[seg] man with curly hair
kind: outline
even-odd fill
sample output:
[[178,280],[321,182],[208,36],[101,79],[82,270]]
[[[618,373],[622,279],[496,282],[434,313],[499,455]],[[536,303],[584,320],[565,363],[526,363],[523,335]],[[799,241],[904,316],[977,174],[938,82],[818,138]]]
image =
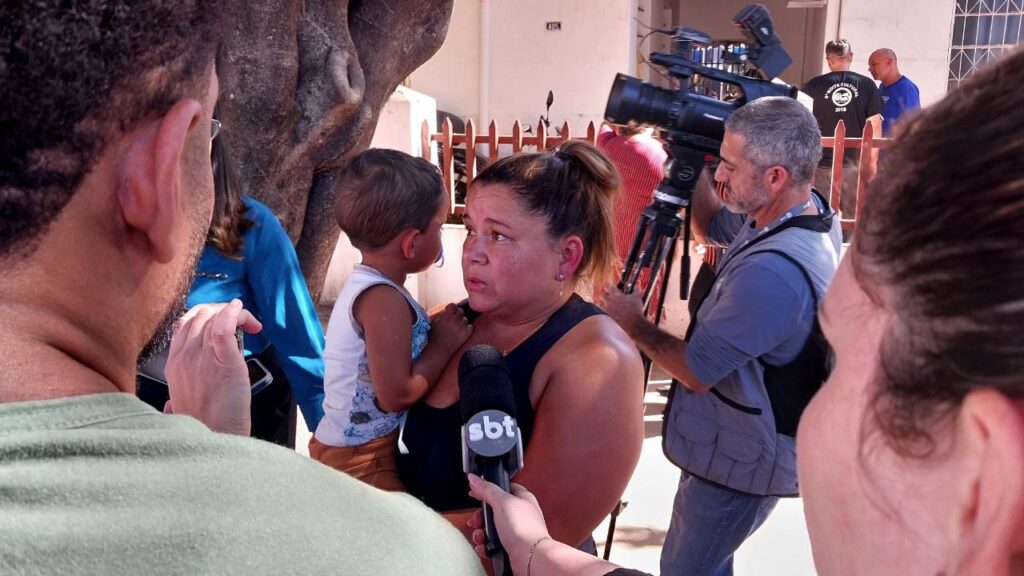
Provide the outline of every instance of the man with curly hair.
[[[211,217],[214,198],[209,145],[219,126],[210,119],[219,91],[214,61],[221,24],[218,3],[199,0],[102,1],[10,0],[0,3],[0,327],[0,501],[0,573],[194,574],[275,573],[478,573],[481,566],[456,530],[409,496],[384,494],[288,450],[222,432],[247,433],[249,421],[225,418],[250,402],[244,363],[233,338],[236,325],[254,333],[260,326],[238,303],[193,309],[185,318],[170,351],[169,377],[182,384],[171,392],[176,413],[196,415],[214,431],[185,415],[162,415],[135,398],[135,369],[141,351],[177,314]],[[231,387],[229,393],[206,397],[211,382]]]

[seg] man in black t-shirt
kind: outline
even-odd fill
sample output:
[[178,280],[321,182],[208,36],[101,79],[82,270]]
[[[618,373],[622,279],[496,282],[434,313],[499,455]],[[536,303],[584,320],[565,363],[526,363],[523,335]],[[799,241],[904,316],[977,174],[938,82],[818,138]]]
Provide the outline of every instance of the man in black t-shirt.
[[[834,136],[836,126],[839,120],[844,120],[847,137],[861,137],[865,123],[872,122],[875,137],[881,137],[881,101],[877,87],[870,78],[850,71],[853,55],[849,42],[844,39],[837,39],[827,43],[825,50],[830,72],[810,79],[801,90],[813,99],[813,112],[823,136]],[[844,218],[854,217],[855,203],[855,191],[859,150],[846,150],[844,157],[843,181],[840,208]],[[831,172],[833,161],[833,149],[824,147],[822,159],[816,172],[814,184],[816,189],[826,196],[830,195]],[[877,157],[877,148],[872,154],[869,164],[869,171],[864,176],[869,179],[874,176]]]

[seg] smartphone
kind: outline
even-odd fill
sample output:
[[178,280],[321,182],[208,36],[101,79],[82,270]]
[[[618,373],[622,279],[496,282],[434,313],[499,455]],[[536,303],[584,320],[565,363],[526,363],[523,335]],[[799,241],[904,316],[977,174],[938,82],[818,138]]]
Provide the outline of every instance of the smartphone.
[[[246,358],[246,362],[252,395],[259,393],[273,382],[273,376],[260,361],[254,357]],[[236,329],[236,337],[238,345],[240,351],[244,352],[244,334],[242,328]]]
[[260,360],[254,357],[246,358],[246,362],[251,388],[251,394],[255,395],[263,390],[273,382],[273,376],[262,363]]

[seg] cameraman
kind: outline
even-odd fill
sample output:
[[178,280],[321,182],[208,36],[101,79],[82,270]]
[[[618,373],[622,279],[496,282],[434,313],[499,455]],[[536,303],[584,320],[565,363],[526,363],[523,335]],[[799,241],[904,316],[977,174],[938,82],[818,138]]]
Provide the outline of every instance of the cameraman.
[[719,182],[720,198],[708,185],[698,186],[693,197],[691,213],[695,234],[711,243],[728,247],[713,285],[701,300],[683,340],[664,332],[644,318],[639,293],[627,295],[610,285],[601,303],[606,312],[620,324],[648,357],[675,377],[663,433],[666,456],[683,470],[661,559],[663,575],[731,575],[734,552],[765,520],[781,496],[797,496],[795,429],[801,410],[825,377],[825,346],[817,334],[816,309],[837,267],[841,240],[839,222],[823,198],[812,192],[812,179],[821,154],[820,132],[813,114],[793,99],[774,97],[755,100],[735,111],[727,121],[715,178]]

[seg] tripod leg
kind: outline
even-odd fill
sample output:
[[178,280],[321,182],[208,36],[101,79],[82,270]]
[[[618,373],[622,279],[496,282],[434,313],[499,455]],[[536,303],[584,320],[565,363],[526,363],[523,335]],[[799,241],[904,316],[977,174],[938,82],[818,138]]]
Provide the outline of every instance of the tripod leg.
[[643,300],[645,316],[650,316],[650,301],[653,294],[659,274],[666,262],[667,257],[672,253],[672,248],[675,243],[675,237],[666,236],[661,239],[656,252],[654,261],[650,264],[650,276],[644,291],[644,296]]
[[643,269],[644,251],[644,246],[651,224],[651,219],[644,214],[638,222],[637,228],[631,245],[629,253],[623,266],[623,270],[620,278],[619,287],[625,293],[632,293]]
[[[653,323],[658,327],[664,315],[664,309],[670,275],[677,243],[671,238],[664,261],[664,269],[660,275],[652,273],[648,287],[657,285],[656,291],[650,295],[657,295],[654,299],[654,313]],[[644,374],[644,392],[646,393],[652,373],[653,363],[646,354],[641,354]],[[645,317],[649,317],[651,308],[648,304],[644,308]]]

